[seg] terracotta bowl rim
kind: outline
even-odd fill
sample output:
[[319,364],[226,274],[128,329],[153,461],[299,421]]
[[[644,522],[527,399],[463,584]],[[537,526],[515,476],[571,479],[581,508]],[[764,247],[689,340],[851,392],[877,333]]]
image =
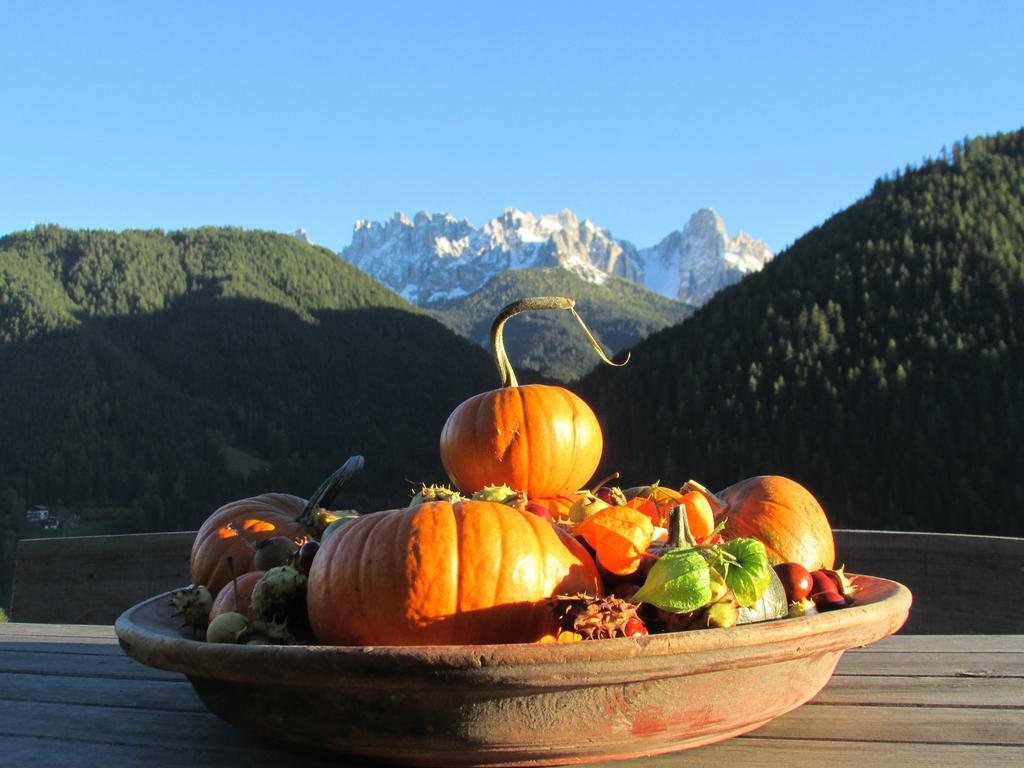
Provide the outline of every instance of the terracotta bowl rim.
[[906,586],[890,580],[861,575],[856,578],[860,590],[854,605],[831,612],[732,627],[583,642],[486,645],[422,646],[231,645],[206,643],[181,629],[171,611],[168,592],[149,598],[126,610],[114,624],[123,651],[143,664],[195,676],[243,682],[260,681],[319,686],[365,679],[380,682],[381,677],[400,677],[408,686],[418,679],[429,684],[458,678],[509,684],[524,680],[543,681],[547,685],[564,685],[566,674],[582,668],[592,672],[592,679],[579,684],[605,684],[618,680],[698,674],[726,666],[755,666],[783,659],[843,650],[872,643],[897,631],[905,622],[913,598]]

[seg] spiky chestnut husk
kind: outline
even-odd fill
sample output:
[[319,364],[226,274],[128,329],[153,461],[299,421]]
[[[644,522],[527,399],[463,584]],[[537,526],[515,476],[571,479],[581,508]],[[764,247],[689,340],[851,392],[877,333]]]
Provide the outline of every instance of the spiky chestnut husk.
[[790,618],[795,618],[808,615],[812,615],[818,613],[817,607],[812,600],[806,598],[799,601],[790,602],[787,617]]
[[646,634],[646,629],[638,614],[638,605],[613,596],[597,597],[584,594],[578,594],[571,596],[566,595],[549,598],[549,602],[559,628],[556,638],[562,633],[574,633],[586,640],[633,636],[639,634]]
[[253,621],[238,635],[237,642],[249,645],[281,645],[292,644],[296,642],[296,638],[289,629],[287,623]]
[[213,604],[213,595],[205,585],[191,585],[188,587],[173,591],[171,595],[170,602],[176,615],[182,618],[184,626],[191,627],[193,631],[206,628],[209,623],[209,617]]
[[505,505],[526,512],[528,499],[524,492],[516,491],[511,488],[507,485],[488,485],[475,493],[470,497],[474,500],[488,501]]
[[857,577],[852,578],[846,575],[844,571],[845,566],[841,566],[836,569],[829,569],[825,568],[821,569],[828,578],[835,584],[837,592],[844,598],[852,602],[852,598],[859,588],[853,581]]
[[307,588],[307,578],[294,567],[286,565],[268,570],[254,588],[251,600],[252,611],[259,621],[267,623],[284,623],[296,638],[305,639],[312,636],[308,624],[308,615],[306,602]]
[[488,501],[503,504],[517,508],[525,509],[527,501],[526,494],[515,490],[505,484],[500,485],[486,485],[481,489],[472,494],[471,498],[475,500]]
[[462,499],[461,495],[457,490],[445,485],[431,485],[421,484],[420,490],[415,493],[412,498],[409,505],[411,507],[427,502],[436,501],[446,501],[454,503]]

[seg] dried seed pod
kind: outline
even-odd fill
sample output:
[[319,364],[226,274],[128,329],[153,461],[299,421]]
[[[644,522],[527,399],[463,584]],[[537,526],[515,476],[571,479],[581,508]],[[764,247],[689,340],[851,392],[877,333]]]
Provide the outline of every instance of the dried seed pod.
[[170,601],[176,615],[182,618],[184,626],[191,627],[194,631],[208,627],[213,601],[212,592],[205,586],[200,584],[173,591],[171,595]]

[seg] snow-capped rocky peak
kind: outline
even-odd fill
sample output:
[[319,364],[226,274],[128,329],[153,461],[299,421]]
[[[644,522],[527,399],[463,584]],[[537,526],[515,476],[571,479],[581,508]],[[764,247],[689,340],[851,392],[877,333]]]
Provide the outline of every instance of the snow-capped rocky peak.
[[355,225],[352,244],[341,253],[344,258],[415,303],[421,305],[474,292],[496,273],[504,270],[556,266],[569,270],[588,282],[603,283],[610,273],[633,279],[638,275],[635,247],[616,240],[607,232],[586,221],[581,224],[573,211],[564,210],[558,214],[537,216],[514,208],[507,208],[500,217],[492,219],[479,229],[448,214],[417,213],[411,222],[403,213],[397,213],[387,222],[358,221]]
[[499,271],[558,266],[592,283],[602,284],[612,275],[635,281],[660,294],[694,304],[702,304],[717,290],[760,268],[772,255],[765,244],[742,234],[730,240],[720,217],[711,208],[695,212],[683,230],[672,233],[656,246],[641,251],[585,218],[582,223],[571,210],[539,216],[510,207],[478,229],[467,221],[448,214],[419,212],[411,219],[399,211],[384,223],[362,220],[355,223],[352,243],[341,254],[345,259],[419,306],[473,293]]
[[767,245],[743,233],[729,239],[722,218],[712,209],[706,207],[693,214],[682,231],[676,231],[667,236],[658,245],[639,251],[643,267],[642,283],[651,290],[666,296],[696,305],[704,304],[718,290],[739,281],[746,274],[760,270],[773,256]]
[[293,237],[294,237],[307,244],[313,244],[313,242],[307,233],[304,228],[300,228],[292,233]]

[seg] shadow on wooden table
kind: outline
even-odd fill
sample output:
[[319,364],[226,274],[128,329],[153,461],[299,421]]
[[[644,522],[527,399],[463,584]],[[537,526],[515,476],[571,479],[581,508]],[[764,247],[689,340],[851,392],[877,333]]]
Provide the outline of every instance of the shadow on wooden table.
[[[908,586],[915,600],[903,634],[999,634],[1024,633],[1024,601],[1004,597],[1024,594],[1024,538],[948,534],[836,530],[837,560],[852,572],[892,579]],[[125,609],[154,595],[189,583],[188,559],[195,532],[185,532],[20,540],[16,556],[12,619],[19,622],[93,624],[111,624]]]

